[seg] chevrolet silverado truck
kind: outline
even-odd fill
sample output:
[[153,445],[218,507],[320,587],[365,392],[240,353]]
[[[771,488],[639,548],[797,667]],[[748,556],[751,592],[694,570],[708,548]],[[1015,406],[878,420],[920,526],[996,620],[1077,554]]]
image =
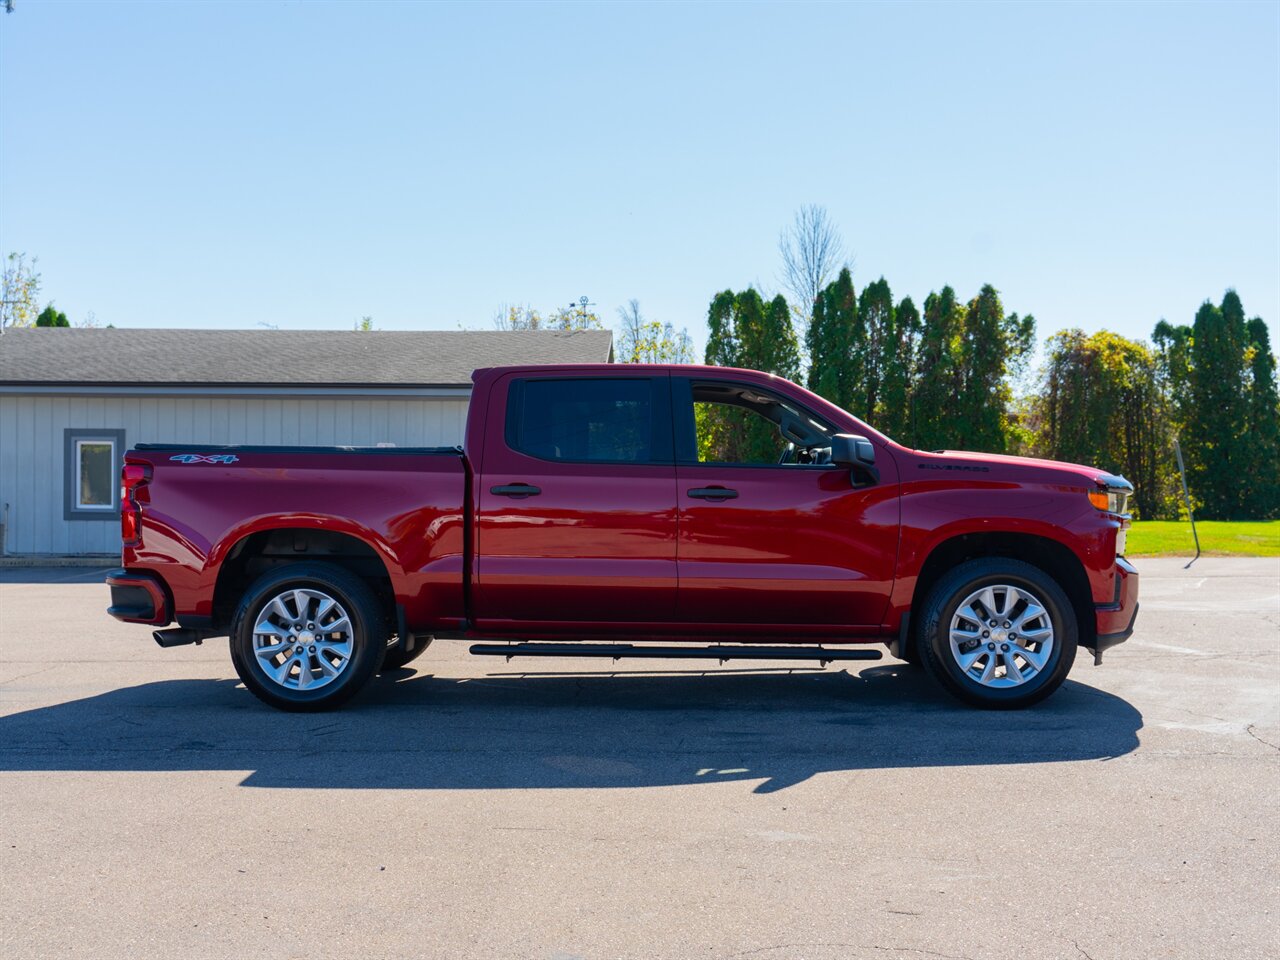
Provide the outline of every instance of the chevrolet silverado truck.
[[336,707],[384,671],[403,667],[437,638],[471,640],[471,653],[506,656],[576,656],[838,661],[879,659],[881,643],[961,700],[980,707],[1015,708],[1041,701],[1063,683],[1081,645],[1096,655],[1131,636],[1137,611],[1138,573],[1124,558],[1130,483],[1096,469],[1067,463],[953,451],[922,452],[899,445],[844,410],[781,378],[749,370],[693,366],[576,365],[477,370],[461,449],[140,445],[125,454],[122,482],[122,568],[108,575],[112,617],[154,627],[162,648],[228,635],[233,666],[247,689],[273,707],[306,711]]

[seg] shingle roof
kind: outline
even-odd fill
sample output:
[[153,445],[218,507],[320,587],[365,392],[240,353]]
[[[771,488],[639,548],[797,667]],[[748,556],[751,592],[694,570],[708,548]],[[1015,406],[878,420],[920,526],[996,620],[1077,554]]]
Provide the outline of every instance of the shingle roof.
[[205,385],[276,385],[466,386],[475,368],[510,365],[609,362],[613,348],[610,331],[350,331],[8,328],[0,337],[0,384]]

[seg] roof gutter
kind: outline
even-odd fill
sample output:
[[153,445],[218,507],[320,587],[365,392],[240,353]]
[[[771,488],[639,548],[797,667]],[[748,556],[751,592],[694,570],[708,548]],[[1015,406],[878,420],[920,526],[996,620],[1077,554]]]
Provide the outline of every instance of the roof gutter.
[[131,384],[111,383],[83,384],[69,383],[65,384],[0,382],[0,395],[92,396],[165,397],[251,397],[276,398],[325,397],[399,399],[442,398],[468,399],[471,393],[471,385],[422,385],[412,386],[377,384],[351,384],[316,386],[289,386],[250,384]]

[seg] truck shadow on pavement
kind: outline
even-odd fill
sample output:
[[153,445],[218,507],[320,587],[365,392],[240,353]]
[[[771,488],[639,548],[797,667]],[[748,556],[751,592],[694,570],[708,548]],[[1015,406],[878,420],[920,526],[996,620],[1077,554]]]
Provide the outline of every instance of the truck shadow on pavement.
[[316,788],[441,789],[615,788],[666,786],[730,780],[757,783],[754,793],[775,792],[824,772],[919,767],[1047,763],[1110,759],[1136,750],[1142,714],[1122,699],[1073,680],[1037,708],[1016,712],[984,712],[957,705],[916,672],[899,664],[864,669],[857,674],[834,671],[719,671],[672,673],[493,673],[463,680],[403,670],[383,678],[342,711],[325,714],[285,714],[266,708],[232,680],[179,680],[151,683],[0,717],[0,771],[249,771],[244,786]]

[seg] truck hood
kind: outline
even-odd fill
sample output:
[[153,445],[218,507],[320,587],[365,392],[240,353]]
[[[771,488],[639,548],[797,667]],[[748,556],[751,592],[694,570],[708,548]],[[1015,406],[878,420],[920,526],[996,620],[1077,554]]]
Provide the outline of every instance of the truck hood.
[[1101,469],[1085,465],[1044,459],[964,451],[945,450],[938,452],[915,451],[925,469],[933,466],[946,471],[949,463],[956,469],[985,466],[993,473],[1021,472],[1018,468],[1053,471],[1068,479],[1080,482],[1089,487],[1095,487],[1100,480],[1104,482],[1120,479]]

